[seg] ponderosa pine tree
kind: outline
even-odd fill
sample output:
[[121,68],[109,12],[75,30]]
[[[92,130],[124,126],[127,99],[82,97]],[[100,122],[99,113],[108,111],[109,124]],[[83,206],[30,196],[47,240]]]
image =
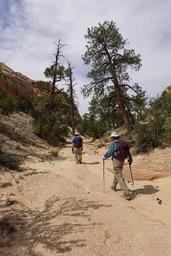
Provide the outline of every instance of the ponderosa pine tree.
[[84,85],[82,89],[84,96],[90,96],[93,92],[97,97],[104,92],[106,88],[111,88],[111,83],[116,95],[116,100],[121,113],[123,117],[124,122],[128,130],[132,129],[131,128],[131,122],[128,111],[125,104],[123,92],[133,88],[128,84],[130,79],[129,78],[128,69],[129,67],[137,71],[140,69],[141,63],[140,55],[136,55],[133,49],[126,49],[127,41],[123,39],[122,35],[120,34],[118,29],[113,21],[105,21],[104,23],[94,27],[88,28],[87,34],[84,36],[87,40],[86,50],[84,56],[81,57],[86,65],[91,65],[91,69],[88,74],[88,77],[92,80],[88,85]]

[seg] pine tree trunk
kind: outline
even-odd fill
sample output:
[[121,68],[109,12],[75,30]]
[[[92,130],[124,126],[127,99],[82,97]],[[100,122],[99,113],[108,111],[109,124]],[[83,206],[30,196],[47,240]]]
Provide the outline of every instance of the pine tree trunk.
[[71,107],[71,119],[72,129],[72,133],[75,134],[75,117],[74,112],[75,108],[74,104],[73,85],[72,75],[70,71],[69,79],[70,81],[69,88],[70,86],[70,93]]
[[118,82],[115,66],[113,62],[109,52],[105,45],[103,44],[104,49],[107,55],[110,67],[110,72],[112,76],[112,79],[114,86],[116,94],[117,102],[120,110],[123,116],[124,122],[127,129],[127,131],[133,130],[132,129],[128,114],[126,110],[122,94],[120,86]]
[[111,68],[111,74],[113,78],[112,79],[114,86],[115,89],[117,102],[120,110],[123,116],[124,122],[127,129],[127,131],[128,131],[132,130],[132,126],[129,118],[128,113],[126,110],[122,94],[120,86],[118,82],[118,81],[114,65],[111,64],[110,70]]

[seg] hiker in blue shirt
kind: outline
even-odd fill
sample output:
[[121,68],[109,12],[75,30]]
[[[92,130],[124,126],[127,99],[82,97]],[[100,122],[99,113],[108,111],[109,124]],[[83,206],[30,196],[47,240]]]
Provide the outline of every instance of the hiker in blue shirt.
[[79,162],[81,165],[82,161],[82,157],[83,145],[83,141],[81,137],[80,137],[78,133],[75,133],[75,134],[72,140],[72,153],[73,153],[75,157],[75,161],[78,165]]
[[109,147],[108,150],[104,156],[103,158],[104,160],[108,159],[108,158],[113,156],[115,151],[116,151],[116,143],[114,143],[114,139],[112,143]]
[[122,172],[124,164],[124,160],[127,158],[128,158],[128,162],[130,166],[132,163],[132,158],[131,153],[130,153],[128,144],[125,141],[121,140],[120,139],[120,135],[116,132],[115,131],[111,133],[112,142],[108,149],[106,153],[103,157],[103,160],[105,160],[109,158],[110,157],[112,157],[114,174],[114,177],[112,187],[111,185],[112,190],[116,191],[116,187],[119,182],[120,187],[123,192],[124,197],[128,200],[130,200],[133,198],[132,197],[129,191],[123,176]]

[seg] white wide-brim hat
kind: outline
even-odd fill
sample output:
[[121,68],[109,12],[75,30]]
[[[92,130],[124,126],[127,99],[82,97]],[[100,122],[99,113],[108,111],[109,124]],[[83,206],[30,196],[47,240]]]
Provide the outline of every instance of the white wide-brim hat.
[[120,135],[115,131],[113,132],[112,132],[110,137],[112,138],[113,137],[119,137]]

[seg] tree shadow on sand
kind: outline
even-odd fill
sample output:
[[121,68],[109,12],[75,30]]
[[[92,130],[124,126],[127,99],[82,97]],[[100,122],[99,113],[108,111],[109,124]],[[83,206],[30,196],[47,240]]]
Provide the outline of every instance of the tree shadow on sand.
[[[73,198],[68,198],[60,200],[59,198],[55,196],[46,201],[43,211],[35,210],[33,211],[25,207],[19,202],[12,208],[8,207],[1,212],[3,216],[0,220],[0,255],[9,256],[17,255],[18,256],[40,256],[45,255],[36,249],[40,246],[51,252],[62,253],[70,252],[75,247],[86,247],[86,240],[83,235],[85,231],[92,229],[102,224],[91,221],[91,209],[97,210],[103,207],[111,207],[111,205],[93,201],[84,200]],[[24,248],[24,254],[22,253]]]
[[89,165],[95,165],[101,163],[98,161],[94,162],[82,162],[82,164]]
[[133,194],[135,198],[136,197],[139,195],[147,195],[154,194],[160,191],[158,190],[160,189],[153,187],[155,186],[149,185],[144,185],[144,187],[142,188],[137,189],[133,190]]

